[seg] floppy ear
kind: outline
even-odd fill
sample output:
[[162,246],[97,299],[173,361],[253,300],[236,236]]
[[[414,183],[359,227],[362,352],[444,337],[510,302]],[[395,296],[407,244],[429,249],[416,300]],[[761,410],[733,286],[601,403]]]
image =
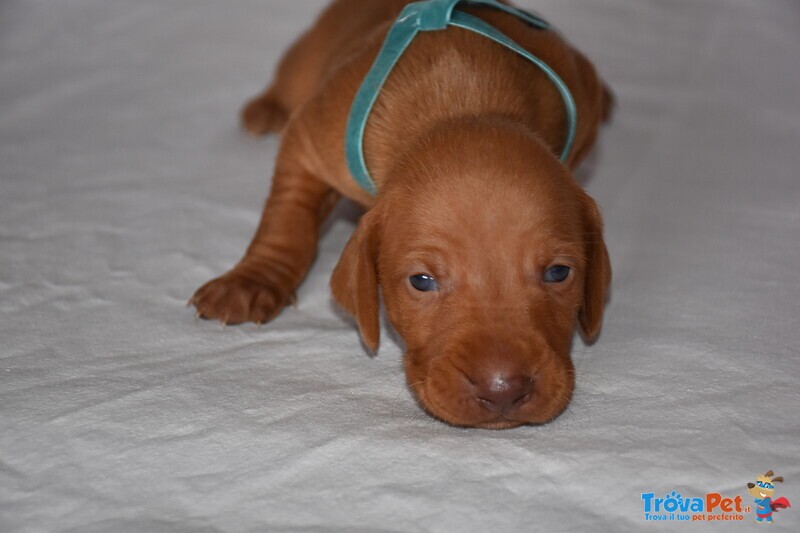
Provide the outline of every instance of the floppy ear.
[[334,298],[343,309],[355,317],[363,340],[370,350],[377,351],[380,336],[377,262],[378,254],[378,226],[379,215],[376,209],[372,209],[362,217],[356,230],[348,242],[332,275],[330,284]]
[[579,314],[579,320],[582,331],[586,339],[590,341],[595,339],[600,329],[609,286],[611,281],[611,267],[603,236],[603,226],[601,214],[594,200],[584,193],[584,241],[586,245],[587,260],[584,291],[584,301]]

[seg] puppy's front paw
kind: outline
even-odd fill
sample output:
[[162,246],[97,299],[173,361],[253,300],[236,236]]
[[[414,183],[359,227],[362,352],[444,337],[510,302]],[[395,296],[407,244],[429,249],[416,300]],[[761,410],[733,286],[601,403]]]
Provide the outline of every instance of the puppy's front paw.
[[203,318],[220,320],[224,324],[237,324],[245,322],[265,323],[275,318],[291,299],[291,291],[267,280],[253,280],[233,270],[222,276],[208,282],[199,288],[189,302],[196,307],[198,316]]

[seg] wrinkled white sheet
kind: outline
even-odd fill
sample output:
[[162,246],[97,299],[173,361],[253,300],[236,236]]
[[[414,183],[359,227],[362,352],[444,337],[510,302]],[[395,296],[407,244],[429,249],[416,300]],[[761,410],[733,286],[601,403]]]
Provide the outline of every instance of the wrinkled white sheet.
[[[553,424],[501,432],[455,429],[430,419],[417,408],[404,384],[398,344],[386,335],[377,359],[365,355],[355,329],[331,306],[327,280],[356,217],[353,208],[342,209],[326,232],[315,267],[299,293],[299,303],[270,325],[227,328],[196,320],[184,304],[198,285],[234,264],[248,243],[265,196],[277,142],[247,138],[237,130],[239,104],[266,84],[280,54],[324,4],[317,0],[146,0],[10,0],[0,3],[0,531],[147,532],[286,531],[624,531],[692,528],[685,523],[645,524],[641,492],[739,495],[756,474],[772,469],[787,478],[776,494],[800,504],[800,361],[800,68],[800,5],[794,0],[527,0],[522,4],[543,13],[594,60],[620,100],[615,120],[605,131],[586,185],[604,210],[616,279],[601,340],[589,348],[576,338],[577,391],[571,409]],[[773,530],[798,531],[800,507],[778,512]],[[743,523],[696,526],[712,530],[755,528],[751,513]]]

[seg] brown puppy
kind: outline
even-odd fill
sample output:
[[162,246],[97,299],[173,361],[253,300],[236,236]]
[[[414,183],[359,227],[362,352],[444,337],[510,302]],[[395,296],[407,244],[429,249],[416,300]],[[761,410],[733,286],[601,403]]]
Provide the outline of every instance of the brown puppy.
[[344,131],[351,103],[390,26],[408,0],[337,0],[322,14],[316,25],[295,44],[280,64],[275,83],[243,109],[243,126],[254,135],[284,129],[270,194],[258,230],[242,260],[231,271],[201,287],[191,300],[201,316],[229,323],[265,322],[275,317],[292,298],[315,256],[319,226],[342,194],[369,208],[345,249],[330,283],[336,300],[356,318],[365,344],[376,351],[379,340],[379,285],[390,320],[406,343],[405,364],[409,385],[427,412],[453,425],[504,428],[550,420],[567,407],[575,384],[569,350],[576,320],[589,340],[598,334],[611,273],[598,209],[569,173],[592,147],[600,122],[608,115],[611,99],[591,64],[553,31],[535,30],[512,16],[485,8],[469,9],[550,65],[573,91],[579,119],[575,145],[566,166],[557,160],[566,132],[565,110],[559,93],[541,71],[516,54],[476,34],[456,28],[419,34],[393,71],[373,110],[364,140],[367,165],[380,193],[374,199],[354,182],[345,163]]

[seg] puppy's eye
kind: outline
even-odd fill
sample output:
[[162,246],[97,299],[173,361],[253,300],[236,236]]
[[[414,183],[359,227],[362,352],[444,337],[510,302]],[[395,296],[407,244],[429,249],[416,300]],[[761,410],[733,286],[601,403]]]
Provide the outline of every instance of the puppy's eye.
[[438,290],[438,286],[435,279],[431,276],[427,274],[417,274],[409,277],[409,281],[413,287],[417,290],[421,292],[425,292],[434,291]]
[[567,266],[563,265],[556,265],[547,269],[544,275],[544,281],[548,283],[559,283],[565,281],[570,274],[571,268]]

